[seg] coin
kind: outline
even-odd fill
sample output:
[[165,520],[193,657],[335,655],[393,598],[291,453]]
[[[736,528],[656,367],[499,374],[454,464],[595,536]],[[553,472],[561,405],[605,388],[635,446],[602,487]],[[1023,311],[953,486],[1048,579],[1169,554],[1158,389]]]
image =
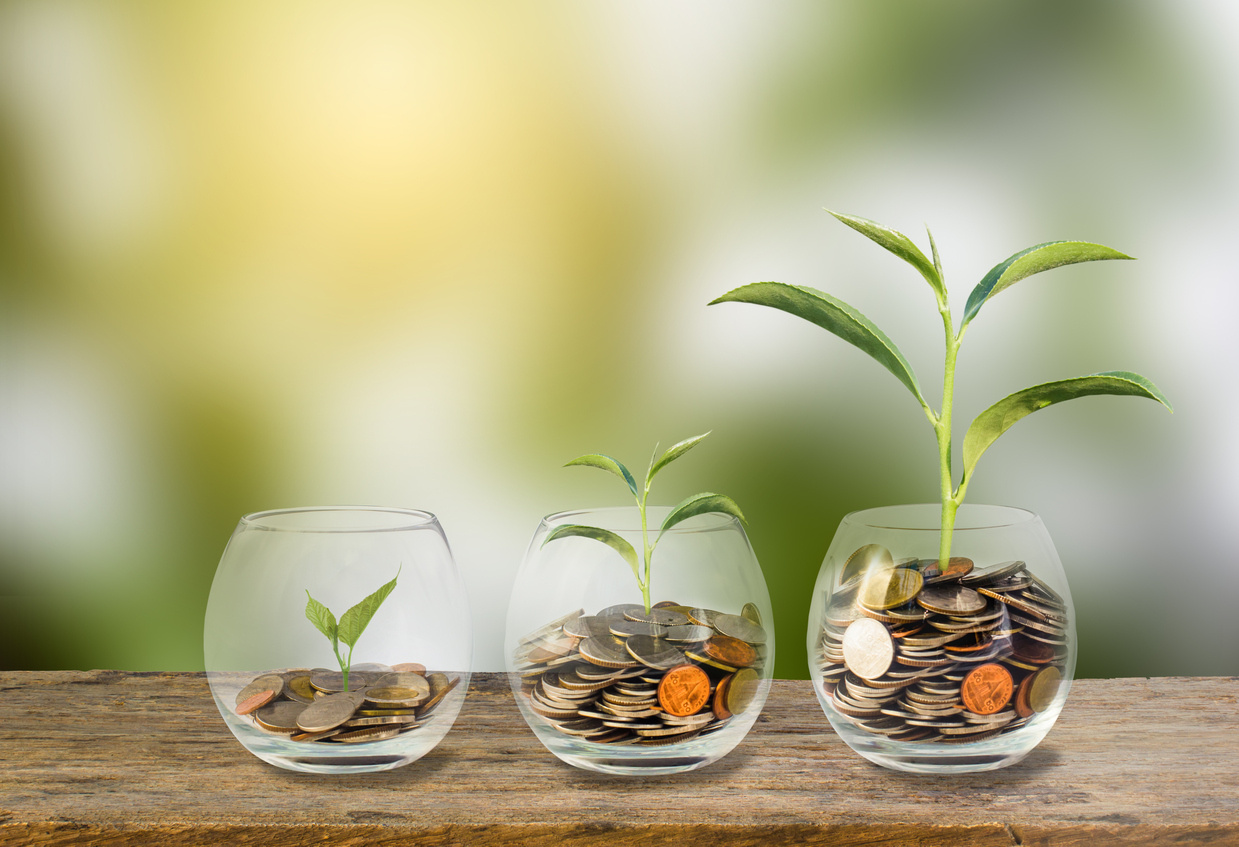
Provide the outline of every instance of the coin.
[[966,585],[975,586],[985,586],[1002,580],[1026,570],[1026,563],[1018,560],[1005,562],[988,568],[973,571],[962,578],[961,582]]
[[652,605],[652,609],[678,608],[680,604],[673,601],[661,601]]
[[766,640],[766,633],[763,627],[743,617],[735,615],[717,615],[714,619],[713,624],[716,630],[720,633],[750,644],[758,645],[764,644]]
[[687,716],[700,710],[708,700],[710,691],[710,682],[708,676],[699,667],[689,664],[683,664],[668,670],[658,685],[657,695],[660,706],[671,715]]
[[308,733],[321,732],[339,726],[351,718],[360,706],[359,698],[351,692],[329,695],[304,708],[296,720],[297,727]]
[[662,637],[669,641],[684,642],[698,642],[706,640],[714,634],[714,627],[693,625],[689,625],[665,628]]
[[311,684],[309,673],[298,675],[286,680],[285,696],[295,701],[308,704],[313,702],[315,690]]
[[669,609],[652,609],[649,613],[639,610],[626,612],[624,616],[628,621],[652,624],[664,627],[688,625],[689,619],[686,614]]
[[743,713],[753,701],[758,690],[760,678],[757,672],[751,668],[746,668],[739,671],[730,678],[725,696],[726,700],[726,709],[734,715]]
[[950,557],[946,571],[939,569],[937,559],[924,560],[919,563],[919,567],[923,574],[931,569],[936,570],[937,574],[931,577],[925,574],[925,585],[956,581],[973,571],[974,565],[973,560],[963,557]]
[[1028,705],[1035,712],[1043,712],[1051,706],[1057,693],[1061,680],[1061,673],[1057,667],[1049,666],[1040,670],[1034,675],[1030,684],[1028,696]]
[[625,619],[623,620],[612,620],[609,624],[609,632],[616,637],[626,638],[638,635],[655,636],[660,636],[664,634],[668,627],[659,624],[633,621]]
[[744,641],[725,635],[715,635],[704,642],[703,651],[707,657],[723,664],[737,668],[750,666],[756,661],[757,655],[753,647]]
[[236,714],[243,716],[251,713],[272,701],[275,697],[275,692],[270,690],[259,692],[238,704],[236,708]]
[[989,715],[998,712],[1010,701],[1013,691],[1013,681],[1009,672],[999,664],[989,663],[973,669],[964,679],[961,685],[961,694],[965,707],[974,714]]
[[625,646],[628,653],[639,662],[647,667],[658,670],[668,670],[685,662],[685,654],[663,638],[649,635],[634,635],[628,639]]
[[639,663],[631,657],[623,647],[616,647],[596,637],[592,637],[582,640],[577,648],[581,656],[590,662],[604,667],[619,668],[633,667]]
[[875,679],[882,676],[890,667],[894,654],[894,645],[887,628],[879,622],[868,618],[861,618],[849,625],[843,637],[842,646],[844,660],[848,669],[863,679]]
[[389,739],[401,734],[403,727],[367,727],[340,733],[331,737],[332,741],[340,743],[351,743],[368,742]]
[[727,693],[731,680],[734,679],[734,674],[721,679],[716,686],[714,695],[712,701],[712,710],[714,717],[720,720],[725,720],[731,717],[732,713],[727,709],[726,704]]
[[924,582],[921,574],[909,568],[894,568],[871,572],[861,586],[858,602],[866,608],[874,610],[885,610],[905,605],[920,593]]
[[750,602],[745,604],[742,609],[740,615],[758,626],[762,626],[762,617],[760,611],[756,605]]
[[400,673],[414,673],[424,675],[426,672],[426,666],[415,662],[406,662],[398,664],[392,666],[392,671]]
[[407,686],[385,686],[368,688],[365,692],[365,701],[381,706],[408,707],[415,707],[425,701],[429,694],[429,684],[423,681],[423,685],[416,688]]
[[424,675],[417,673],[406,673],[394,672],[383,675],[375,680],[371,691],[381,688],[390,687],[408,688],[424,696],[429,696],[432,692],[432,686]]
[[281,674],[272,673],[260,675],[242,689],[236,696],[236,706],[263,691],[272,691],[278,700],[285,688],[285,683]]
[[957,584],[931,585],[923,589],[916,599],[917,603],[930,611],[951,616],[971,616],[986,609],[987,602],[977,591]]
[[283,734],[290,734],[298,730],[298,718],[306,710],[313,707],[285,700],[281,700],[267,704],[253,712],[254,721],[266,730]]
[[602,618],[624,618],[627,613],[634,612],[644,614],[645,608],[642,604],[625,603],[611,606],[599,611],[595,617]]
[[894,568],[894,560],[889,550],[881,545],[869,544],[859,548],[847,559],[840,576],[840,584],[845,583],[854,577],[872,570]]

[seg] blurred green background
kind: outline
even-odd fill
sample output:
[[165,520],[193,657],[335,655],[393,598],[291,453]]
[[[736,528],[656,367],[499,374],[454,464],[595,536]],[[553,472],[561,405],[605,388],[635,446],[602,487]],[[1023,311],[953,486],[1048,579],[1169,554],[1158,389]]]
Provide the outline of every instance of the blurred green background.
[[813,579],[840,518],[852,509],[937,499],[934,438],[914,400],[879,366],[826,332],[769,309],[705,303],[737,285],[769,279],[824,288],[864,312],[901,345],[937,405],[942,333],[930,291],[912,270],[820,211],[825,206],[880,220],[925,244],[923,224],[932,225],[956,308],[992,264],[1031,244],[1064,237],[1103,242],[1142,260],[1060,269],[1003,293],[971,328],[959,362],[956,431],[997,398],[1036,382],[1118,368],[1144,372],[1171,397],[1177,414],[1128,398],[1096,398],[1050,410],[1018,425],[982,461],[968,500],[1022,506],[1042,515],[1072,580],[1080,632],[1080,676],[1239,674],[1237,438],[1234,233],[1239,229],[1239,12],[1228,2],[662,2],[513,4],[358,2],[4,2],[0,8],[0,659],[4,668],[200,669],[203,612],[217,559],[242,513],[281,506],[359,503],[427,508],[441,517],[472,595],[477,668],[499,671],[508,590],[539,517],[556,510],[625,503],[624,488],[599,473],[560,467],[574,455],[601,450],[642,468],[652,447],[712,429],[712,438],[658,479],[657,500],[668,504],[698,490],[726,491],[744,507],[775,606],[779,677],[807,677],[803,633]]

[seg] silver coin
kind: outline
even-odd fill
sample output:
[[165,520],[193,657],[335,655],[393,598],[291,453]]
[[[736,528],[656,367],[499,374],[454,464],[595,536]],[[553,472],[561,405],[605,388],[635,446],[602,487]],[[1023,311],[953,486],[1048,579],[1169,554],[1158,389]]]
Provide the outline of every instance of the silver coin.
[[304,708],[297,718],[296,725],[303,731],[313,733],[325,731],[340,726],[353,716],[363,701],[351,692],[329,695]]
[[713,636],[715,632],[712,627],[693,625],[683,625],[685,626],[668,627],[663,630],[662,637],[669,641],[694,643],[703,641]]
[[266,691],[274,691],[274,699],[279,699],[286,689],[286,684],[282,675],[276,673],[262,674],[244,687],[236,696],[236,706],[260,693]]
[[862,618],[853,622],[846,631],[843,642],[843,652],[847,668],[862,679],[872,680],[882,676],[890,667],[894,654],[894,646],[888,630],[879,622],[866,618]]
[[313,707],[304,704],[286,700],[281,700],[262,706],[253,713],[253,717],[258,724],[269,731],[288,734],[298,731],[298,718],[306,710]]
[[718,632],[747,643],[757,645],[765,643],[767,637],[764,628],[743,617],[735,615],[718,615],[714,620],[713,625]]
[[758,626],[762,626],[762,617],[760,611],[756,605],[750,602],[745,604],[741,611],[740,615],[749,620]]
[[625,603],[627,604],[619,604],[607,607],[599,611],[594,617],[603,619],[612,618],[624,618],[628,612],[636,612],[644,614],[646,608],[641,604]]
[[652,609],[648,614],[641,610],[626,612],[624,616],[627,621],[658,625],[662,627],[681,626],[689,624],[688,616],[679,612],[667,609]]
[[636,621],[625,619],[623,620],[610,620],[609,625],[609,633],[617,637],[626,638],[639,635],[652,636],[662,636],[668,627],[659,624]]
[[924,587],[916,597],[916,603],[933,612],[949,615],[969,615],[984,611],[988,602],[974,590],[957,584],[948,583]]
[[1006,562],[987,568],[975,570],[961,578],[961,583],[970,586],[986,586],[992,583],[997,582],[1024,571],[1026,567],[1025,562],[1016,560]]

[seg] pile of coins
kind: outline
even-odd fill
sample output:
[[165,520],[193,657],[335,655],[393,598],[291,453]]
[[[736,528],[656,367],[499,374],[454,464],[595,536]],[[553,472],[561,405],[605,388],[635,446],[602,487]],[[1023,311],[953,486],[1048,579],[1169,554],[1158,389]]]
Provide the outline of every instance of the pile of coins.
[[346,691],[342,672],[319,668],[274,671],[258,676],[236,695],[236,715],[249,717],[258,728],[301,742],[363,743],[389,739],[419,727],[461,679],[441,673],[426,674],[424,666],[414,663],[405,663],[381,670],[352,670]]
[[978,741],[1017,729],[1051,706],[1060,686],[1067,657],[1068,614],[1064,599],[1017,560],[978,570],[970,559],[952,557],[944,570],[936,560],[896,559],[881,545],[866,545],[849,557],[823,615],[819,657],[823,688],[836,710],[865,731],[901,741],[960,743]]
[[654,605],[648,613],[641,604],[617,604],[588,617],[581,608],[522,638],[513,658],[530,708],[561,733],[594,743],[660,746],[682,742],[720,729],[752,703],[764,667],[766,635],[757,606],[747,603],[739,616],[667,602]]

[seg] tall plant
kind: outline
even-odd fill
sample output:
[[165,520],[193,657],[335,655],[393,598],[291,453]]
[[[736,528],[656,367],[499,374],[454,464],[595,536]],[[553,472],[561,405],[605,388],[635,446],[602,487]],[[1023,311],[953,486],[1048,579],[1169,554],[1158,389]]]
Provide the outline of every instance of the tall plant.
[[967,328],[985,304],[997,294],[1029,276],[1061,266],[1090,261],[1133,258],[1103,245],[1080,241],[1050,241],[1016,253],[991,269],[970,293],[959,328],[955,329],[937,248],[927,227],[932,262],[906,235],[863,218],[830,212],[836,218],[916,268],[934,292],[945,333],[945,364],[941,412],[937,412],[927,403],[911,366],[895,344],[865,316],[846,303],[814,288],[774,282],[759,282],[735,289],[709,303],[744,302],[776,308],[817,324],[867,353],[893,374],[914,395],[935,433],[939,455],[941,514],[939,562],[948,562],[956,513],[964,500],[979,458],[992,443],[1023,417],[1050,405],[1083,396],[1099,394],[1140,396],[1155,400],[1173,412],[1170,403],[1149,379],[1129,371],[1111,371],[1040,384],[1015,393],[990,406],[973,420],[962,442],[963,470],[958,485],[952,485],[952,423],[956,360]]

